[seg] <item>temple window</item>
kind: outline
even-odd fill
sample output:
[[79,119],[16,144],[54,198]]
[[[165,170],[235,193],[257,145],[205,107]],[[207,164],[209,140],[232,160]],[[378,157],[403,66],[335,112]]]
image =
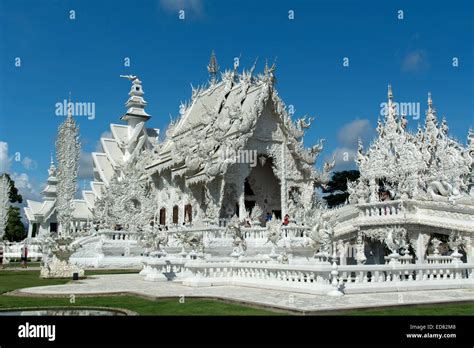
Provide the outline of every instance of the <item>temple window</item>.
[[178,224],[179,214],[179,209],[177,205],[176,204],[173,208],[173,224]]
[[159,220],[159,224],[161,225],[165,225],[166,223],[166,208],[162,208],[160,209]]
[[192,208],[191,204],[186,204],[184,208],[184,221],[187,222],[192,222]]
[[38,231],[38,225],[37,223],[33,223],[32,226],[32,236],[31,236],[32,238],[36,236]]

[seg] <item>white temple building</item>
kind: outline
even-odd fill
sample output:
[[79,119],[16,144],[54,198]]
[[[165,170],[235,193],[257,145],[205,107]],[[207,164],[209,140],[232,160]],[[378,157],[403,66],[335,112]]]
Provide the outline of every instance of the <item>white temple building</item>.
[[[51,155],[51,163],[48,172],[49,175],[47,181],[46,186],[40,194],[44,197],[42,202],[27,200],[27,205],[24,209],[29,225],[27,238],[33,238],[41,236],[54,235],[58,233],[58,223],[56,215],[57,182],[56,173],[56,168]],[[93,219],[92,211],[89,208],[85,200],[75,199],[73,202],[73,218],[71,222],[72,228],[75,232],[88,231],[90,223]]]
[[[255,66],[240,73],[238,63],[218,77],[217,62],[213,54],[208,67],[210,82],[193,90],[191,100],[179,107],[179,118],[171,122],[162,141],[158,139],[159,129],[146,127],[152,118],[145,110],[142,83],[136,76],[126,76],[132,83],[121,124],[110,124],[112,138],[101,138],[102,152],[93,153],[94,175],[90,190],[82,192],[83,200],[75,200],[73,225],[86,232],[77,234],[76,242],[82,245],[72,257],[75,262],[94,267],[112,267],[141,266],[151,254],[180,256],[180,266],[197,255],[205,262],[192,270],[210,277],[206,262],[223,261],[223,269],[231,261],[294,265],[318,265],[324,268],[325,277],[329,277],[326,267],[330,258],[347,267],[413,264],[410,272],[425,271],[428,263],[471,264],[474,254],[474,133],[469,131],[467,147],[450,137],[446,120],[439,122],[429,94],[425,124],[415,134],[408,130],[406,116],[398,115],[390,86],[387,113],[377,126],[378,137],[365,149],[360,143],[356,161],[361,177],[348,185],[350,197],[346,205],[332,209],[326,208],[316,192],[328,182],[335,162],[325,163],[320,172],[315,167],[318,156],[323,151],[323,140],[306,149],[303,144],[304,131],[312,124],[312,118],[293,119],[275,88],[275,65],[266,65],[262,74],[255,74]],[[55,169],[52,163],[43,202],[29,202],[25,211],[30,222],[29,237],[56,231],[55,208]],[[472,277],[472,267],[459,277]],[[378,268],[370,269],[364,275],[371,277]],[[353,271],[347,271],[345,276],[350,278]],[[238,276],[248,276],[244,269]]]

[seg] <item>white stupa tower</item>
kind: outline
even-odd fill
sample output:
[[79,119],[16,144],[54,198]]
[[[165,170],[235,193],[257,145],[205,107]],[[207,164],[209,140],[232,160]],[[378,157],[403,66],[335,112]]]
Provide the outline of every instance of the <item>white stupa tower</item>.
[[152,117],[146,113],[145,108],[147,104],[143,97],[144,93],[142,86],[142,83],[137,76],[126,75],[128,76],[121,75],[121,77],[126,78],[132,81],[131,89],[129,93],[129,98],[125,104],[127,108],[127,112],[120,118],[126,122],[132,129],[136,127],[139,123],[148,121]]
[[42,192],[40,193],[43,197],[44,201],[53,201],[56,199],[57,195],[57,186],[58,180],[56,176],[56,170],[57,170],[55,165],[54,163],[53,156],[51,153],[51,159],[50,166],[48,170],[48,177],[47,181],[46,186]]
[[83,191],[83,197],[91,211],[94,207],[95,199],[101,196],[102,190],[109,185],[110,181],[114,175],[120,175],[125,164],[133,160],[145,149],[152,149],[158,140],[159,129],[151,128],[146,128],[145,124],[151,117],[145,110],[147,103],[143,97],[144,93],[141,80],[136,76],[132,75],[121,75],[122,78],[126,78],[132,82],[131,88],[128,94],[129,97],[125,104],[127,109],[125,114],[119,118],[127,124],[110,124],[111,137],[102,137],[100,141],[102,152],[92,152],[94,171],[94,179],[91,183],[91,190],[87,191]]

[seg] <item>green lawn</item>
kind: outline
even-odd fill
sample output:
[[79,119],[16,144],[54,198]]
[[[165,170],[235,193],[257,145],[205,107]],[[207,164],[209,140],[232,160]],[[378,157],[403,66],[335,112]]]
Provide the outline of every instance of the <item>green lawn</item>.
[[0,270],[0,294],[6,292],[21,288],[37,286],[54,285],[67,283],[70,280],[62,279],[39,279],[39,271],[23,270]]
[[[12,261],[7,264],[4,264],[4,265],[7,269],[10,268],[20,268],[21,266],[21,262],[19,261]],[[32,267],[40,267],[40,262],[28,262],[27,265],[29,268]]]
[[[282,314],[273,311],[208,299],[197,299],[187,298],[181,304],[178,297],[170,299],[150,300],[134,296],[107,296],[85,297],[76,296],[74,303],[70,303],[69,298],[23,297],[0,295],[0,308],[41,307],[72,307],[76,306],[83,307],[87,306],[96,307],[108,307],[128,309],[143,315],[277,315]],[[395,315],[401,316],[420,315],[474,315],[474,303],[445,304],[410,306],[370,309],[349,310],[317,313],[319,315],[348,315],[352,316]],[[18,271],[10,270],[0,270],[0,294],[20,288],[50,285],[65,284],[71,280],[65,279],[39,279],[39,271],[25,270]],[[137,270],[88,270],[85,275],[131,273],[137,273]]]
[[[5,308],[36,307],[50,307],[77,306],[108,307],[128,309],[143,315],[275,315],[279,313],[267,310],[255,308],[213,300],[184,298],[184,303],[180,303],[179,298],[156,300],[149,300],[133,296],[119,296],[75,297],[75,303],[70,303],[70,298],[24,297],[10,296],[0,295],[0,309]],[[71,280],[65,279],[39,279],[39,271],[22,271],[0,270],[0,293],[4,293],[10,291],[21,288],[37,286],[64,284]],[[137,270],[94,270],[92,271],[86,271],[86,275],[102,274],[133,273],[137,273]]]
[[449,316],[474,315],[474,303],[447,303],[443,304],[407,306],[366,309],[348,310],[340,311],[319,313],[322,315],[337,315],[360,316],[424,316],[422,315],[431,316]]
[[131,269],[95,269],[93,270],[86,270],[85,273],[86,276],[94,275],[107,274],[120,274],[139,273],[140,271],[141,270]]

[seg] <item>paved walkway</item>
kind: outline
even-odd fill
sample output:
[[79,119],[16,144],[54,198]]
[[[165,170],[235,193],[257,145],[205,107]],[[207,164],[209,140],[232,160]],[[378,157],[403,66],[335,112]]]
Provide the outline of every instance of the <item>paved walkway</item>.
[[15,294],[22,295],[44,296],[49,295],[57,296],[111,294],[129,293],[152,298],[171,297],[209,297],[268,307],[305,313],[320,311],[374,307],[412,304],[466,301],[474,301],[474,289],[437,290],[388,293],[358,294],[351,294],[336,298],[324,295],[313,295],[274,290],[267,290],[247,287],[231,286],[219,286],[194,288],[181,285],[179,281],[167,282],[152,282],[144,281],[142,276],[135,274],[121,274],[117,275],[101,275],[91,276],[86,279],[63,285],[47,286],[19,289]]

